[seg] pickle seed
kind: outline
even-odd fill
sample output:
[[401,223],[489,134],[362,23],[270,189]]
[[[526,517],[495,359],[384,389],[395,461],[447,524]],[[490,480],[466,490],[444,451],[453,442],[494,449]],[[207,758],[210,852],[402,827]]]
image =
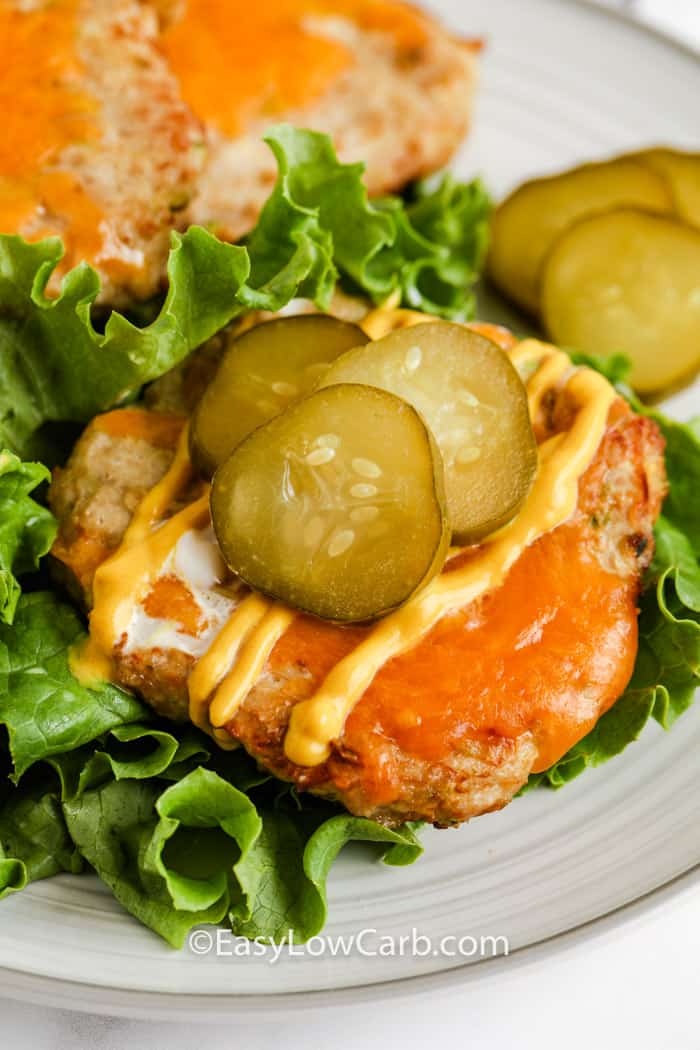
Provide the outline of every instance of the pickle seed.
[[330,462],[334,459],[336,454],[335,449],[328,447],[317,447],[304,457],[304,462],[308,465],[314,467],[324,465]]
[[[396,330],[382,338],[346,352],[335,360],[321,381],[322,389],[344,384],[370,384],[399,396],[420,413],[432,433],[443,458],[448,516],[457,543],[464,544],[489,534],[511,519],[530,488],[537,468],[536,445],[529,416],[525,389],[506,352],[483,336],[456,324],[434,320],[418,326]],[[353,454],[375,458],[388,476],[383,450],[377,444],[367,451],[358,447]],[[414,349],[421,350],[420,370],[410,372],[406,365],[417,358]],[[384,481],[381,485],[383,516],[385,500]],[[366,502],[379,504],[379,496]]]
[[[443,485],[443,462],[430,431],[416,410],[389,392],[361,384],[341,384],[313,393],[249,434],[214,473],[211,496],[212,523],[219,547],[231,572],[248,586],[289,606],[336,622],[367,622],[400,606],[439,572],[450,540]],[[381,480],[370,482],[352,472],[352,458],[365,459],[381,469]],[[309,465],[306,457],[327,459],[329,451],[333,457],[327,468]],[[473,442],[470,436],[455,448]]]
[[421,365],[423,356],[421,348],[418,346],[412,346],[407,351],[405,355],[404,362],[405,367],[408,371],[412,372],[418,369]]
[[329,557],[334,558],[339,556],[346,552],[352,545],[355,539],[355,534],[354,530],[346,529],[348,530],[342,530],[334,534],[328,546],[327,550]]
[[365,483],[357,483],[351,487],[350,492],[351,496],[359,499],[370,498],[378,494],[378,490],[377,486]]
[[284,381],[276,381],[271,384],[271,390],[278,396],[286,398],[293,398],[299,396],[299,390],[297,386],[291,383]]
[[477,408],[482,404],[477,397],[468,389],[462,389],[457,392],[457,400],[469,407]]
[[455,459],[456,463],[460,465],[466,465],[474,462],[481,457],[481,449],[475,446],[465,446],[458,450]]
[[[225,351],[215,375],[195,408],[190,427],[190,442],[193,459],[198,470],[210,477],[247,435],[277,416],[292,403],[311,392],[335,358],[353,347],[365,344],[367,337],[360,327],[323,314],[280,317],[253,326],[236,337],[224,337]],[[334,429],[332,424],[320,422],[316,430]]]
[[354,472],[363,477],[373,479],[379,478],[382,474],[382,470],[374,461],[360,457],[356,457],[351,460],[351,465]]
[[313,445],[317,447],[325,447],[337,450],[341,444],[341,439],[337,434],[331,433],[326,434],[321,434],[314,440]]

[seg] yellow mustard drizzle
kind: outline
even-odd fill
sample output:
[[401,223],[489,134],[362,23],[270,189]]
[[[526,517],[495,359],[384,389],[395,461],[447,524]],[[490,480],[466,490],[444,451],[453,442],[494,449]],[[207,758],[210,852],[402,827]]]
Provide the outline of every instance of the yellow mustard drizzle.
[[193,472],[188,450],[188,427],[183,427],[172,464],[164,476],[147,494],[138,506],[117,550],[98,567],[93,582],[93,608],[90,614],[90,631],[87,640],[70,654],[71,671],[85,685],[111,676],[113,647],[127,630],[133,611],[162,567],[182,534],[188,529],[206,524],[208,520],[208,493],[189,505],[154,531],[173,502],[191,480]]
[[418,311],[393,306],[400,301],[400,294],[396,293],[389,298],[387,302],[369,312],[359,323],[362,328],[373,342],[395,330],[420,324],[440,321],[439,317],[423,314]]
[[187,506],[141,540],[121,547],[97,569],[93,585],[94,604],[90,619],[90,633],[96,644],[104,650],[111,650],[112,645],[127,632],[134,609],[157,577],[181,536],[189,530],[203,527],[209,522],[209,501],[207,493]]
[[[517,367],[536,366],[527,383],[529,405],[533,420],[541,410],[544,394],[554,386],[564,384],[578,411],[570,430],[545,441],[539,448],[539,472],[524,506],[515,519],[486,540],[460,567],[437,577],[418,595],[374,626],[370,634],[331,670],[314,695],[293,708],[284,746],[286,756],[297,765],[313,766],[327,759],[332,741],[340,736],[348,716],[384,664],[416,646],[443,616],[472,602],[482,594],[499,586],[524,549],[545,533],[566,521],[576,509],[579,479],[592,461],[605,431],[609,409],[617,395],[604,376],[587,369],[573,369],[568,355],[536,340],[525,340],[512,349],[511,358]],[[142,502],[120,548],[96,571],[86,666],[97,667],[98,654],[109,653],[127,629],[135,606],[157,575],[183,532],[209,522],[208,495],[203,496],[154,530],[156,524],[192,476],[184,434],[170,470]],[[295,612],[254,592],[243,600],[195,666],[188,682],[191,720],[227,747],[234,743],[224,730],[260,676],[275,645],[296,616]],[[413,316],[401,320],[414,324]]]
[[189,704],[189,716],[192,723],[207,731],[209,726],[209,704],[212,693],[228,674],[243,641],[251,633],[264,617],[269,605],[266,599],[255,593],[251,593],[240,603],[208,649],[197,662],[188,680]]
[[173,462],[165,475],[147,494],[139,505],[123,537],[120,549],[127,548],[145,540],[155,525],[161,521],[169,507],[190,481],[193,475],[193,469],[189,453],[189,426],[184,426],[179,438]]
[[[128,543],[126,535],[121,546],[97,568],[93,582],[93,606],[89,619],[89,635],[85,642],[70,652],[70,666],[74,675],[82,684],[89,685],[112,677],[112,649],[127,632],[133,612],[157,577],[168,557],[182,535],[190,529],[204,527],[209,521],[208,493],[185,508],[143,539],[133,538]],[[160,484],[170,481],[167,474]]]
[[[586,369],[574,373],[567,388],[580,409],[570,431],[540,445],[540,469],[524,507],[513,521],[479,549],[463,568],[438,576],[420,594],[379,623],[362,643],[335,665],[313,697],[294,706],[284,746],[286,756],[298,765],[315,765],[328,758],[330,743],[341,734],[347,716],[386,662],[413,648],[443,616],[468,604],[482,594],[499,586],[522,551],[540,536],[566,521],[576,509],[579,479],[590,463],[604,434],[609,409],[617,395],[608,382],[598,374]],[[562,358],[561,369],[568,368],[571,360],[564,353],[544,348],[545,364]]]
[[539,365],[527,384],[528,408],[530,419],[533,425],[537,422],[541,413],[543,400],[548,391],[555,390],[565,378],[574,369],[569,358],[565,354],[556,353],[543,356]]
[[[69,664],[72,672],[81,684],[89,686],[113,677],[112,650],[115,638],[119,638],[122,632],[117,632],[115,608],[122,610],[120,621],[128,620],[142,590],[134,566],[143,566],[144,558],[130,562],[125,557],[126,551],[144,541],[154,526],[161,520],[173,501],[191,479],[193,473],[188,448],[188,427],[185,426],[180,436],[173,461],[167,473],[146,495],[137,508],[117,550],[97,569],[94,580],[94,603],[90,618],[90,633],[86,639],[69,652]],[[174,534],[172,523],[165,542]],[[120,585],[119,571],[124,573]],[[153,577],[151,573],[145,582]]]
[[252,592],[241,602],[195,667],[188,682],[189,698],[189,715],[192,722],[208,732],[210,727],[219,728],[229,721],[264,669],[265,664],[275,645],[294,619],[293,611]]
[[233,716],[258,679],[275,645],[291,624],[296,615],[293,611],[281,605],[276,604],[271,606],[242,648],[236,663],[214,694],[209,715],[211,723],[214,727],[224,726]]

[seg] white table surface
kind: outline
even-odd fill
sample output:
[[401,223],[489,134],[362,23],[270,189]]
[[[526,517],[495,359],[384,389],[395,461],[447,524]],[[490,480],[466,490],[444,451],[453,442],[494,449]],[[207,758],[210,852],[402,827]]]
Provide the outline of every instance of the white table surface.
[[[567,1050],[616,1047],[622,1050],[687,1050],[700,1048],[698,997],[700,993],[700,890],[686,894],[611,933],[593,939],[553,961],[544,959],[521,971],[462,991],[426,997],[391,1008],[375,1006],[324,1010],[284,1026],[261,1017],[257,1025],[201,1025],[153,1023],[94,1016],[18,1003],[0,998],[0,1046],[19,1050],[121,1050],[132,1047],[153,1050],[190,1050],[201,1043],[208,1050],[223,1050],[237,1044],[252,1048],[332,1046],[336,1050],[397,1045],[404,1050],[427,1046],[436,1035],[449,1046],[512,1050],[542,1050],[556,1042]],[[700,47],[700,0],[606,0],[613,6],[621,6]]]

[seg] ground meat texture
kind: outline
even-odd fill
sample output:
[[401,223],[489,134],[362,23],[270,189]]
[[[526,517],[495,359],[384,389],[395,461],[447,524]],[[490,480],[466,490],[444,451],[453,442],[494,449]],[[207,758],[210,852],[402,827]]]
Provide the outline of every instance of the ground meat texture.
[[[637,416],[618,401],[597,455],[579,485],[579,508],[571,520],[536,541],[513,566],[503,585],[454,615],[445,617],[415,649],[385,665],[347,720],[342,738],[334,743],[329,761],[310,769],[292,765],[284,756],[283,744],[292,706],[311,695],[334,664],[364,637],[364,628],[343,629],[300,616],[275,648],[265,673],[227,728],[268,769],[299,786],[341,801],[354,813],[392,824],[411,818],[449,825],[507,804],[531,772],[547,768],[585,734],[624,691],[631,675],[637,651],[637,603],[641,577],[653,554],[652,528],[665,492],[662,439],[654,422]],[[611,488],[617,474],[620,488]]]
[[[376,195],[400,189],[404,184],[445,166],[462,140],[470,124],[476,81],[476,53],[473,48],[451,38],[439,25],[426,19],[421,47],[402,47],[390,33],[361,29],[349,17],[315,17],[317,30],[341,41],[352,52],[353,62],[311,106],[276,114],[277,119],[331,134],[340,160],[366,164],[365,179],[370,193]],[[276,164],[262,138],[266,124],[256,121],[242,134],[230,138],[207,124],[208,159],[189,213],[193,221],[213,228],[223,239],[236,240],[252,228],[276,178]]]
[[[283,746],[292,706],[311,695],[334,664],[364,638],[367,627],[341,627],[300,615],[275,648],[263,673],[227,729],[264,767],[301,788],[340,801],[352,812],[393,825],[410,818],[447,826],[507,804],[531,772],[546,768],[587,732],[623,692],[631,674],[637,650],[637,603],[641,578],[653,554],[653,528],[665,491],[663,440],[654,421],[636,415],[620,399],[612,408],[604,440],[580,483],[578,509],[570,520],[528,547],[499,588],[442,621],[412,651],[387,663],[350,715],[329,759],[318,767],[297,767],[285,757]],[[115,437],[118,427],[106,422],[114,413],[91,425],[52,488],[52,505],[61,519],[57,555],[81,581],[89,602],[90,569],[80,559],[82,535],[107,551],[112,548],[143,491],[165,471],[170,453],[143,437]],[[116,676],[168,717],[187,717],[187,681],[195,660],[176,650],[125,651],[116,647]],[[565,422],[566,414],[553,412],[548,425],[554,430]],[[114,503],[118,515],[107,514],[106,499]]]
[[163,476],[172,462],[176,442],[184,422],[180,416],[146,412],[136,408],[115,411],[95,418],[85,429],[65,468],[55,468],[49,494],[50,505],[60,524],[52,554],[61,576],[73,594],[79,594],[89,607],[91,603],[91,585],[95,570],[118,546],[138,505],[146,494]]
[[[58,275],[84,259],[97,268],[102,284],[99,301],[118,306],[153,295],[163,284],[171,229],[187,224],[185,213],[202,160],[203,127],[181,100],[178,85],[157,48],[158,24],[153,10],[135,0],[36,0],[0,0],[0,17],[17,51],[4,56],[15,72],[12,104],[18,111],[17,135],[45,130],[48,148],[31,153],[18,141],[0,148],[0,230],[19,233],[31,240],[58,234],[63,240],[67,252],[49,289],[52,294],[58,292]],[[21,171],[14,171],[13,156],[21,145],[27,155]],[[22,40],[31,54],[21,54]]]
[[[190,107],[176,70],[170,67],[164,33],[187,11],[187,0],[0,0],[0,34],[6,47],[0,102],[8,117],[0,147],[0,232],[17,233],[32,241],[54,234],[62,238],[66,253],[47,289],[54,296],[67,269],[84,260],[96,267],[101,278],[100,304],[123,307],[156,294],[163,286],[171,231],[201,222],[227,240],[237,240],[251,228],[275,180],[276,164],[262,137],[270,121],[287,121],[331,133],[342,159],[367,161],[367,185],[373,194],[394,190],[447,162],[468,128],[475,78],[475,54],[426,17],[421,47],[402,44],[388,21],[385,29],[363,29],[347,14],[314,16],[319,34],[342,39],[352,59],[307,106],[278,106],[268,113],[266,89],[261,88],[263,115],[243,121],[237,134],[227,135]],[[237,101],[239,92],[225,81],[214,84],[208,96]],[[229,23],[236,20],[235,10],[224,12]],[[188,58],[197,51],[186,41]]]

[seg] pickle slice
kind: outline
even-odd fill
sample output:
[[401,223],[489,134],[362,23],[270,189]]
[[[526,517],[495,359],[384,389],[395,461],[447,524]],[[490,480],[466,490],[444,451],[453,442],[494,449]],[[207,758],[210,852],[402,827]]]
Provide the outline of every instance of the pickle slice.
[[647,166],[665,179],[669,185],[676,214],[693,225],[700,227],[700,154],[679,151],[666,148],[655,148],[632,155],[632,159]]
[[248,436],[215,473],[211,496],[212,521],[221,550],[229,567],[251,587],[324,619],[345,622],[372,620],[403,603],[442,568],[449,542],[440,454],[426,426],[415,409],[392,394],[362,385],[339,385],[312,394]]
[[412,404],[423,415],[435,438],[443,458],[448,515],[457,543],[473,543],[512,518],[530,489],[537,465],[537,449],[529,417],[524,385],[505,352],[484,336],[460,325],[442,321],[396,330],[380,340],[352,350],[338,359],[319,381],[324,388],[334,383],[364,382],[388,390]]
[[327,315],[307,314],[264,322],[246,331],[231,344],[193,414],[190,431],[192,457],[198,468],[209,476],[251,431],[278,415],[291,403],[311,392],[326,367],[340,354],[366,341],[366,334],[357,326]]
[[619,205],[639,206],[654,211],[667,212],[672,210],[673,203],[668,185],[660,175],[634,159],[622,158],[605,162],[591,164],[554,176],[525,183],[516,190],[497,208],[492,221],[488,268],[494,283],[513,301],[535,315],[539,314],[542,265],[549,250],[558,235],[584,215],[603,211]]
[[544,322],[553,341],[579,350],[605,355],[620,351],[632,360],[631,384],[642,394],[652,394],[679,382],[700,367],[700,232],[674,218],[655,215],[632,209],[623,209],[585,219],[565,233],[555,245],[544,269],[543,308]]

